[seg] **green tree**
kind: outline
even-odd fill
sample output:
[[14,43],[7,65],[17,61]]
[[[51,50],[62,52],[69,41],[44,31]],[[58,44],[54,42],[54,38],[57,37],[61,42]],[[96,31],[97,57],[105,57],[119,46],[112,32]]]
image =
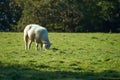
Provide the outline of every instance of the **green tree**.
[[22,9],[18,6],[14,5],[14,1],[12,0],[0,0],[0,31],[9,31],[13,29],[11,26],[12,25],[16,25],[17,22],[21,16],[21,12],[20,14],[21,10]]
[[28,24],[36,23],[46,27],[49,31],[53,31],[72,32],[120,32],[120,23],[119,25],[120,19],[120,0],[1,0],[0,3],[0,30],[6,30],[19,31],[23,31],[24,27]]
[[120,0],[103,0],[105,1],[100,1],[98,4],[99,7],[101,7],[101,11],[100,12],[102,20],[102,23],[104,27],[103,30],[105,32],[120,32],[120,23],[119,25],[120,19],[120,7],[119,3],[120,5]]

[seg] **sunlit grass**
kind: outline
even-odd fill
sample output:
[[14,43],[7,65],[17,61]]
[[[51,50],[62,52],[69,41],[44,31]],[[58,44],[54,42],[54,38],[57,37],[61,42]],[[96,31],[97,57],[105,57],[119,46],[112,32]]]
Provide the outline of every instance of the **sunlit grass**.
[[25,51],[24,48],[23,33],[10,33],[1,32],[0,35],[0,80],[27,80],[25,79],[32,80],[77,80],[81,79],[85,80],[92,79],[90,80],[97,79],[120,79],[120,34],[115,34],[95,33],[49,33],[49,37],[52,44],[51,48],[47,51],[41,50],[37,51],[35,47],[35,43],[32,43],[32,47],[29,51]]

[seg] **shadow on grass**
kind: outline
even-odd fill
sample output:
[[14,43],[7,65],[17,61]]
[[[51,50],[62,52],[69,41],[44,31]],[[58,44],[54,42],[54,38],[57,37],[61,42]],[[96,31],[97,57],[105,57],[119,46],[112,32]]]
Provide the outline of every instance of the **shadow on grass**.
[[[120,72],[119,72],[112,70],[107,70],[100,73],[88,72],[77,72],[61,71],[41,71],[29,68],[26,66],[16,65],[4,64],[0,63],[0,80],[120,80]],[[38,67],[42,68],[45,66],[40,66]],[[49,67],[48,65],[47,67]]]

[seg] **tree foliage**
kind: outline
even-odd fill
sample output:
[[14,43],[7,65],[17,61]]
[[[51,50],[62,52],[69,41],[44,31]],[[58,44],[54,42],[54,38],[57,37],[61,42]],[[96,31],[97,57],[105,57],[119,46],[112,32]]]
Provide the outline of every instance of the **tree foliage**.
[[120,5],[120,0],[1,0],[0,3],[0,30],[4,30],[8,29],[14,31],[23,31],[24,27],[28,24],[34,23],[39,24],[46,27],[50,31],[70,32],[120,32],[120,23],[119,25],[120,19],[120,8],[119,3]]
[[16,25],[16,24],[19,20],[22,14],[21,15],[22,9],[22,8],[17,5],[15,5],[13,0],[0,0],[0,31],[8,31],[13,29],[17,30],[15,28],[11,28],[15,25]]

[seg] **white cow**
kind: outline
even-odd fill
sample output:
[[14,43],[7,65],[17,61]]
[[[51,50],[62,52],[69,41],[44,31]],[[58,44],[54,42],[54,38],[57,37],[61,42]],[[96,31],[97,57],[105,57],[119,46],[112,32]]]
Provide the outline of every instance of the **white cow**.
[[[28,49],[30,49],[31,44],[34,40],[36,43],[36,47],[38,51],[38,44],[40,43],[41,44],[41,48],[44,48],[45,50],[50,48],[50,44],[51,46],[48,36],[48,31],[46,30],[47,29],[39,25],[35,24],[30,24],[26,26],[24,30],[24,35],[25,47],[26,51]],[[30,40],[28,45],[28,38]]]

